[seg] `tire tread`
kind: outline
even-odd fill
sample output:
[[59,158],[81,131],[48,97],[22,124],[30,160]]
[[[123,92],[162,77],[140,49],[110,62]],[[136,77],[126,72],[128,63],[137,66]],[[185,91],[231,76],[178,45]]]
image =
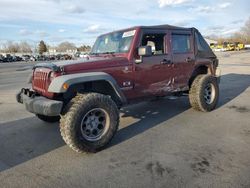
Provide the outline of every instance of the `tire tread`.
[[[60,129],[61,135],[63,139],[68,146],[75,151],[79,153],[88,152],[95,152],[101,149],[110,142],[118,128],[119,122],[119,112],[116,105],[113,100],[109,97],[98,93],[89,93],[85,94],[77,94],[71,101],[66,108],[65,112],[62,114],[60,122]],[[110,126],[109,136],[106,140],[105,138],[98,141],[94,144],[89,145],[88,143],[80,142],[77,138],[76,132],[76,128],[72,123],[76,121],[76,119],[82,115],[81,112],[84,108],[88,108],[92,105],[95,104],[99,104],[97,103],[103,104],[107,107],[110,112],[110,116],[115,116],[115,122],[112,122],[114,126]]]

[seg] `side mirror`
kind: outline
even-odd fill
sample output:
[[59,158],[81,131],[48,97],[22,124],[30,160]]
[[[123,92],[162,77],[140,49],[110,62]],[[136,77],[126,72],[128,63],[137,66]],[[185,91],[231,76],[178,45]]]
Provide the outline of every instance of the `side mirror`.
[[152,47],[150,46],[143,46],[139,47],[138,51],[138,55],[142,57],[143,56],[151,56],[152,54]]

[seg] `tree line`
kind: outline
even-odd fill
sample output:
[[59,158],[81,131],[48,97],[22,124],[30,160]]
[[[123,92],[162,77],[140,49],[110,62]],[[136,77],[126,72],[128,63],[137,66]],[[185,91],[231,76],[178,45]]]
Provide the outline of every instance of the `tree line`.
[[0,52],[7,53],[32,53],[32,47],[29,43],[25,42],[20,42],[20,43],[9,41],[7,42],[2,44],[2,46],[0,50],[2,51]]
[[229,37],[217,36],[212,36],[206,37],[213,40],[215,40],[220,44],[222,44],[224,42],[239,42],[245,44],[250,44],[250,16],[247,21],[246,21],[244,25],[239,31],[234,33],[230,36]]
[[1,46],[0,52],[3,53],[37,53],[42,54],[49,51],[49,49],[53,49],[57,52],[62,52],[62,53],[70,51],[70,50],[73,51],[85,52],[90,51],[91,47],[92,46],[86,45],[82,45],[78,47],[73,43],[71,43],[67,41],[61,43],[56,46],[52,47],[47,44],[42,40],[43,41],[40,41],[38,45],[32,45],[24,41],[20,42],[15,42],[9,41],[5,43],[4,42]]

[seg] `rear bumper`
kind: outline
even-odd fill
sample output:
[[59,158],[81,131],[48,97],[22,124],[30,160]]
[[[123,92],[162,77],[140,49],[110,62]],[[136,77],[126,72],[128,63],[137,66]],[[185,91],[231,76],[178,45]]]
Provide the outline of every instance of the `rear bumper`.
[[63,106],[63,102],[49,99],[46,98],[41,96],[35,96],[34,92],[31,91],[27,89],[22,89],[16,96],[16,101],[25,105],[26,110],[32,113],[37,114],[48,116],[56,116],[60,115]]

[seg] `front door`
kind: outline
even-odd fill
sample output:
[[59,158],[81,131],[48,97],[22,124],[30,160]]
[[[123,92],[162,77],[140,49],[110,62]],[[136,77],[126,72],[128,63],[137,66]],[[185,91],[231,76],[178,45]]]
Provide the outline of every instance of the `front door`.
[[173,75],[172,74],[174,67],[172,63],[172,59],[171,55],[168,50],[169,42],[168,38],[169,36],[167,31],[163,31],[159,32],[155,31],[144,31],[141,38],[141,46],[151,46],[152,50],[152,56],[146,56],[142,57],[142,62],[138,63],[135,63],[135,73],[134,77],[135,81],[135,86],[134,91],[138,97],[145,96],[161,96],[171,91],[173,87],[172,82]]

